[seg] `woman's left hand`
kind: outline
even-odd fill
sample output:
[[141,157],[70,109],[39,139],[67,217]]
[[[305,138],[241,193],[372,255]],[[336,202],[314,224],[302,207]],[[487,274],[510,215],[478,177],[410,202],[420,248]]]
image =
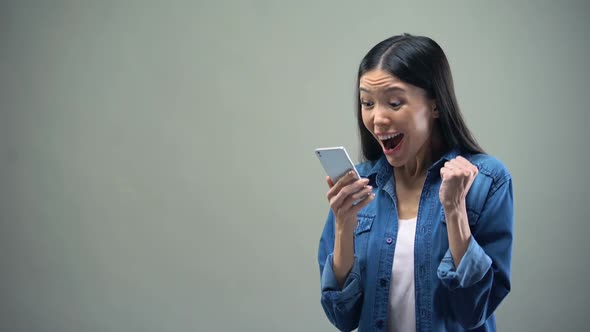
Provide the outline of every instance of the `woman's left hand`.
[[472,164],[462,156],[459,156],[446,162],[440,171],[442,182],[439,192],[439,198],[442,205],[445,210],[461,208],[465,208],[465,199],[470,188],[478,172],[478,168]]

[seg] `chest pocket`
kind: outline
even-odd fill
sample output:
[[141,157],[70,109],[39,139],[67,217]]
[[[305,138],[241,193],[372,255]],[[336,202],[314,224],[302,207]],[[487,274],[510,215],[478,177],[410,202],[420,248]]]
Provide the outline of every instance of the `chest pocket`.
[[358,223],[354,235],[354,252],[358,259],[362,270],[364,270],[366,263],[369,238],[375,217],[375,214],[359,213],[357,216]]

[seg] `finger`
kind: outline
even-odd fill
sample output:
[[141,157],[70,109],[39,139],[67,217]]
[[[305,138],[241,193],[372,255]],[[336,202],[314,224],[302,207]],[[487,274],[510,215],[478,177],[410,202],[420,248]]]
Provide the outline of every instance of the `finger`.
[[466,163],[469,164],[471,163],[464,157],[460,155],[455,158],[455,160],[458,160],[456,161],[464,164]]
[[368,192],[365,192],[361,194],[360,192],[353,195],[349,195],[347,198],[342,201],[342,203],[341,207],[344,209],[349,209],[355,206],[355,202],[357,202],[357,206],[362,201],[366,199],[371,193],[370,189]]
[[457,158],[458,164],[459,162],[462,166],[464,168],[468,170],[474,175],[478,174],[478,170],[477,166],[476,166],[467,159],[462,156],[458,156]]
[[336,206],[343,205],[343,203],[346,199],[364,188],[368,184],[369,180],[367,178],[358,180],[351,184],[343,188],[335,195],[333,200],[331,200],[331,204],[335,204]]
[[330,177],[328,176],[326,176],[326,181],[329,187],[331,188],[335,185],[334,184]]
[[357,214],[360,210],[366,206],[375,199],[375,194],[372,193],[368,195],[366,199],[363,200],[356,205],[352,206],[351,211],[352,213]]
[[372,186],[365,186],[364,188],[357,192],[351,195],[350,196],[347,200],[349,199],[353,201],[352,202],[356,201],[360,199],[366,198],[368,195],[372,193]]
[[355,193],[361,190],[368,184],[369,180],[370,179],[365,178],[358,180],[344,187],[339,192],[345,195],[350,195]]
[[349,208],[350,207],[344,204],[344,203],[348,196],[344,194],[340,192],[333,196],[329,199],[331,208],[333,209],[335,213],[340,210]]
[[474,173],[473,172],[474,176],[477,176],[479,172],[479,168],[478,167],[474,165],[473,167]]
[[464,162],[457,158],[456,158],[452,160],[451,159],[450,164],[452,169],[457,169],[461,170],[465,168],[465,166]]
[[463,179],[467,178],[471,178],[473,174],[472,175],[472,170],[464,167],[464,166],[461,165],[461,166],[453,170],[453,175],[451,176],[454,176],[458,178],[463,178]]
[[470,168],[466,168],[466,176],[468,176],[470,180],[475,178],[476,177],[478,173],[478,169],[475,167],[468,167]]
[[447,177],[450,176],[455,176],[463,173],[463,166],[455,160],[454,159],[448,162],[449,163],[448,166],[446,166],[448,172],[447,173]]
[[356,174],[353,170],[349,170],[345,175],[340,178],[337,182],[341,182],[347,184],[355,181],[359,179]]
[[463,168],[467,169],[471,169],[473,165],[465,158],[461,156],[458,156],[456,159],[456,163],[462,167]]
[[327,194],[328,199],[330,199],[338,194],[342,188],[351,183],[356,179],[356,175],[353,171],[349,172],[343,176],[335,183],[334,184],[332,180],[333,185],[330,189]]
[[464,176],[465,175],[465,171],[460,168],[454,166],[456,165],[452,165],[449,167],[444,166],[446,167],[441,168],[440,173],[441,173],[441,177],[443,181],[452,179],[452,178]]
[[369,180],[368,178],[363,178],[358,180],[357,180],[343,188],[344,191],[350,194],[353,194],[367,187]]
[[339,179],[337,181],[334,185],[338,191],[342,188],[356,180],[356,175],[354,171],[349,171],[343,176]]
[[347,198],[360,191],[368,184],[369,180],[365,178],[365,179],[358,180],[352,184],[349,185],[341,189],[335,196],[330,199],[331,206],[334,208],[339,208],[342,206],[346,206],[351,204],[344,203],[347,199]]
[[454,176],[471,177],[473,177],[474,173],[472,165],[468,160],[461,156],[458,156],[451,161],[450,164],[449,168],[451,168],[453,177]]
[[479,172],[478,167],[472,163],[467,159],[461,156],[460,155],[457,159],[466,168],[470,169],[471,170],[476,174]]

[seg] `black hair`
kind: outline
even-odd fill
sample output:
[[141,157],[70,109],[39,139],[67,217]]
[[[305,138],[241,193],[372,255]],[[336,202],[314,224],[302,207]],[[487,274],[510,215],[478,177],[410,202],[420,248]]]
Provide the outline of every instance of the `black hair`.
[[365,126],[362,119],[359,86],[360,78],[369,71],[376,69],[381,69],[405,82],[426,90],[428,98],[435,99],[439,116],[436,120],[443,138],[442,144],[445,150],[456,148],[463,153],[485,153],[479,145],[467,127],[461,114],[455,94],[453,81],[448,61],[441,47],[432,39],[422,36],[414,36],[406,33],[401,35],[393,36],[377,44],[365,55],[359,66],[356,89],[356,99],[357,117],[363,157],[367,160],[375,160],[380,158],[383,154],[381,146]]

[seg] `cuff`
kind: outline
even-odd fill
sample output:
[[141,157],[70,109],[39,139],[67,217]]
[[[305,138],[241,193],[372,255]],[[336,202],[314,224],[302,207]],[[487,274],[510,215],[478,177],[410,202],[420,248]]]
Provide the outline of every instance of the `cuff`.
[[323,295],[336,303],[338,307],[346,307],[348,303],[352,306],[358,297],[361,288],[360,285],[360,268],[357,257],[355,255],[353,265],[346,279],[342,289],[340,287],[333,271],[333,254],[329,254],[327,258],[324,267],[321,279],[321,288]]
[[459,288],[466,288],[472,286],[483,278],[490,268],[492,263],[491,258],[487,255],[483,249],[472,236],[468,248],[460,262],[458,268],[456,268],[449,248],[443,258],[438,268],[437,273],[438,277],[445,286],[452,290]]

